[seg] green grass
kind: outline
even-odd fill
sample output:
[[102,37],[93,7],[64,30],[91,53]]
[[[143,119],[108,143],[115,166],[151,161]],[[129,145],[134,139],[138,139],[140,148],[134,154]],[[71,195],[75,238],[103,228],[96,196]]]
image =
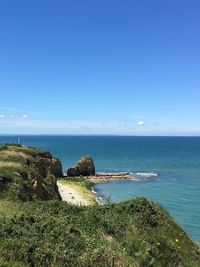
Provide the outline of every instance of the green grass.
[[50,158],[51,157],[50,153],[47,151],[39,149],[33,147],[29,147],[23,146],[19,144],[4,144],[0,145],[0,151],[5,151],[5,150],[17,152],[21,152],[25,154],[33,157],[38,156],[45,156],[43,155],[47,156],[47,154]]
[[0,258],[0,266],[3,267],[26,267],[26,265],[20,262],[10,261],[6,261]]
[[5,169],[5,170],[18,171],[16,172],[23,171],[24,169],[24,167],[21,163],[9,161],[5,162],[7,161],[0,161],[0,170]]
[[39,149],[28,147],[20,147],[10,146],[9,149],[12,150],[16,151],[17,152],[22,152],[33,157],[38,156],[39,156],[48,155],[46,154],[50,155],[48,151],[44,151]]
[[[0,150],[0,199],[8,199],[17,200],[22,184],[23,179],[21,174],[23,174],[27,171],[23,162],[24,161],[22,157],[21,156],[17,157],[15,154],[8,152],[10,153],[5,153],[5,151]],[[14,159],[16,158],[17,160]]]
[[24,164],[26,164],[28,159],[29,161],[31,158],[30,156],[22,152],[18,152],[9,150],[3,150],[5,151],[0,150],[0,161],[7,161],[19,163]]
[[163,209],[143,198],[138,199],[116,204],[102,206],[80,207],[73,206],[66,203],[57,201],[39,202],[27,202],[21,203],[5,201],[1,201],[0,208],[0,258],[6,262],[13,261],[17,264],[21,263],[27,266],[51,266],[55,267],[60,266],[67,267],[82,266],[93,267],[110,266],[112,254],[116,256],[116,266],[142,266],[146,267],[151,266],[188,266],[195,267],[200,266],[200,253],[199,249],[189,238],[186,234]]

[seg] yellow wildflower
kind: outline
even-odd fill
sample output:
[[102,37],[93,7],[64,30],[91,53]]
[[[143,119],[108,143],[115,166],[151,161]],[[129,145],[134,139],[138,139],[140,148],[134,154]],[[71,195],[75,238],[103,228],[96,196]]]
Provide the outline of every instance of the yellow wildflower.
[[180,241],[177,239],[175,239],[176,243],[178,243]]

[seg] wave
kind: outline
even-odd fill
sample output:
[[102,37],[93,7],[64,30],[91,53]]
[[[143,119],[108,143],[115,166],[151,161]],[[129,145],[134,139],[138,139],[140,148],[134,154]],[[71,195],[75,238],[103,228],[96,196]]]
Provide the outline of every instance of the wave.
[[142,176],[146,178],[152,177],[156,177],[159,175],[157,173],[153,173],[149,172],[150,173],[146,172],[141,173],[143,172],[139,172],[134,175],[141,176]]
[[91,189],[92,192],[95,196],[95,198],[98,204],[100,205],[104,205],[105,203],[104,199],[100,196],[98,194],[94,189],[92,186]]
[[91,190],[93,194],[97,195],[97,193],[93,188],[92,186],[91,189]]
[[140,182],[141,180],[137,178],[135,178],[135,177],[129,180],[136,182]]

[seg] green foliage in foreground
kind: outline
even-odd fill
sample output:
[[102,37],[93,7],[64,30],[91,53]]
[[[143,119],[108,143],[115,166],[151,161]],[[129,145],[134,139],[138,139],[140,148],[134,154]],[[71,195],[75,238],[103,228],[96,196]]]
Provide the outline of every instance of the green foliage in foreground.
[[194,267],[200,266],[200,253],[199,249],[189,238],[186,234],[163,209],[143,198],[133,200],[122,203],[102,206],[80,207],[73,206],[66,203],[57,201],[35,202],[23,202],[0,201],[0,266],[8,267],[12,266],[21,267],[19,266],[66,267],[78,267],[111,266],[111,257],[115,254],[115,266],[121,267],[132,266],[189,266]]

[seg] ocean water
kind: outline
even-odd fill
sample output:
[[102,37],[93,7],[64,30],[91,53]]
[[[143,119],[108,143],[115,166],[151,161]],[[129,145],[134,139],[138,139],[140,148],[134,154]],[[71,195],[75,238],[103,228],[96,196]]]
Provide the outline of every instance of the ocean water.
[[[25,145],[34,146],[48,150],[61,159],[64,171],[69,167],[74,165],[77,160],[82,156],[88,154],[92,155],[96,166],[97,171],[109,172],[128,171],[133,173],[137,179],[129,181],[119,181],[94,185],[94,190],[104,199],[110,198],[110,202],[117,202],[130,199],[139,196],[144,196],[162,205],[188,233],[195,241],[200,242],[200,137],[130,137],[108,136],[20,136],[21,143]],[[18,136],[0,136],[0,143],[9,142],[17,142]]]

